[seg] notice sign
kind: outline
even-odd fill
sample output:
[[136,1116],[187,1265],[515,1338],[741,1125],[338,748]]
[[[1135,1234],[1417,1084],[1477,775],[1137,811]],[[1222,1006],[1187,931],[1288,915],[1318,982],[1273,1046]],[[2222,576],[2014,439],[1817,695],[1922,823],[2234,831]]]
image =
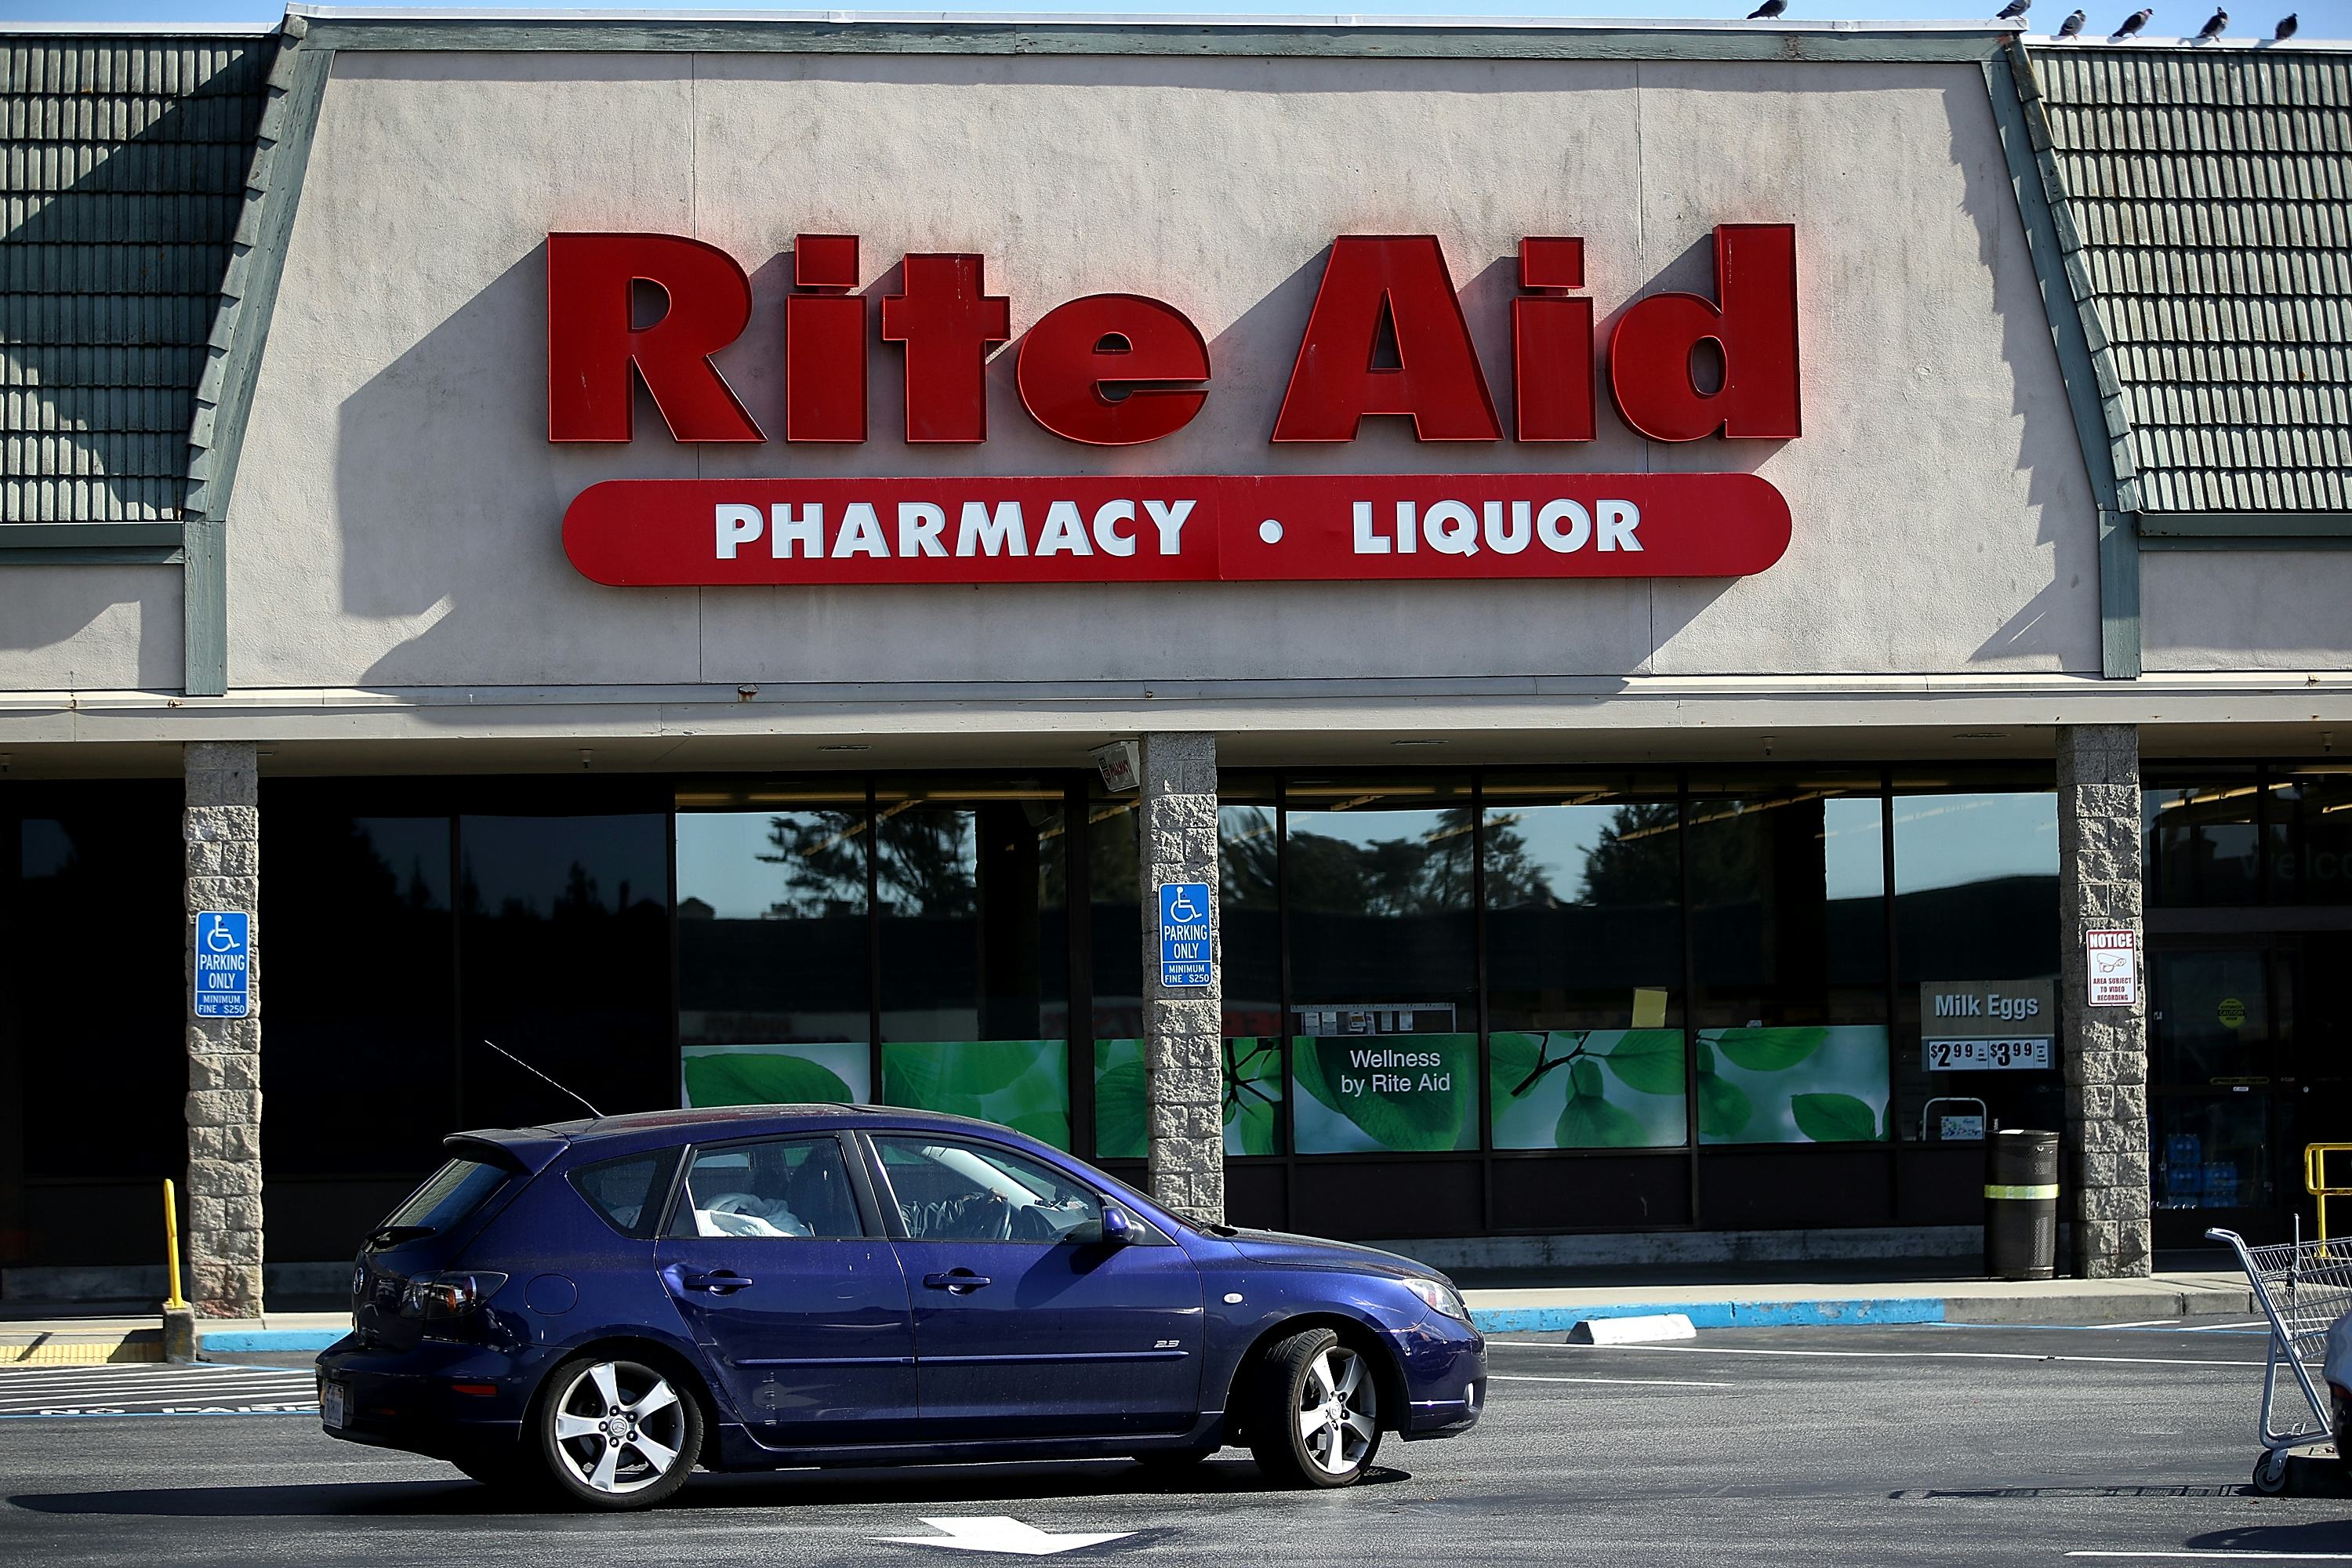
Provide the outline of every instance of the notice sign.
[[2085,932],[2088,1005],[2095,1006],[2133,1006],[2140,1000],[2137,960],[2137,936],[2130,930],[2092,930]]
[[1931,982],[1920,985],[1922,1065],[1928,1070],[1992,1070],[2048,1068],[2053,1063],[2055,1011],[2053,983],[2047,977],[2030,980]]
[[194,1011],[196,1017],[240,1018],[248,1016],[250,991],[250,916],[247,912],[205,910],[195,915]]
[[1167,582],[1728,577],[1761,573],[1780,559],[1791,538],[1791,510],[1770,482],[1748,473],[1637,474],[1182,476],[608,480],[581,492],[563,517],[563,549],[583,576],[612,586],[921,584]]
[[1209,888],[1204,882],[1163,884],[1160,889],[1160,984],[1171,987],[1205,987],[1212,984],[1213,971],[1209,911]]

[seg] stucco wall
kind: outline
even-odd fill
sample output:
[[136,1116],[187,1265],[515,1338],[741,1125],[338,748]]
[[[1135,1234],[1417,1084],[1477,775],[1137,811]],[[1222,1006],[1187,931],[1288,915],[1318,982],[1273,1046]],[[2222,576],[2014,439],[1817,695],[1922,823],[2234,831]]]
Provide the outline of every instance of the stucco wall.
[[2299,550],[2263,552],[2152,552],[2142,555],[2144,659],[2150,671],[2202,671],[2240,669],[2352,670],[2352,552]]
[[0,691],[52,692],[178,689],[183,668],[182,571],[178,566],[0,565]]
[[[1285,676],[1748,674],[2096,669],[2096,596],[2091,505],[1978,67],[1182,59],[343,54],[328,88],[231,514],[231,681],[240,687],[499,685]],[[577,576],[559,545],[564,503],[599,479],[707,474],[1522,469],[1756,468],[1788,493],[1797,542],[1770,573],[1737,582],[942,589],[614,591]],[[992,366],[991,441],[978,448],[908,447],[898,439],[897,349],[873,356],[874,439],[862,447],[679,448],[646,405],[627,448],[553,447],[544,440],[542,237],[551,228],[688,232],[730,249],[756,277],[753,328],[719,363],[766,429],[780,431],[780,252],[797,231],[860,233],[870,280],[910,249],[979,249],[1020,331],[1065,298],[1118,289],[1168,298],[1210,339],[1216,377],[1202,416],[1171,439],[1115,454],[1069,445],[1035,427],[1013,396],[1009,352]],[[1509,262],[1523,234],[1581,234],[1604,322],[1630,299],[1667,288],[1708,290],[1711,225],[1789,220],[1799,226],[1806,435],[1793,443],[1645,444],[1604,410],[1590,447],[1419,445],[1388,420],[1346,448],[1274,449],[1265,443],[1328,243],[1339,232],[1435,232],[1443,240],[1499,400],[1507,397]]]

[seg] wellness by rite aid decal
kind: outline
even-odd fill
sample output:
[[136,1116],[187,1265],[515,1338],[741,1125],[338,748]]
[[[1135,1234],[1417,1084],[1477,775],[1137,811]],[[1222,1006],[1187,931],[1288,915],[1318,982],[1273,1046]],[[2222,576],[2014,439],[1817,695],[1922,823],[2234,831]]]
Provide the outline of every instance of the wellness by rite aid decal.
[[[566,510],[564,548],[579,572],[609,585],[922,584],[1736,576],[1767,570],[1789,546],[1791,514],[1774,486],[1749,473],[1524,473],[1457,475],[1319,474],[611,480],[585,489]],[[710,361],[750,325],[752,296],[742,266],[713,246],[665,234],[559,233],[548,237],[550,440],[626,443],[639,378],[678,442],[758,443],[767,439]],[[1438,241],[1431,236],[1346,236],[1332,244],[1270,437],[1273,444],[1350,442],[1366,415],[1406,416],[1422,441],[1499,442],[1505,435]],[[1607,343],[1608,384],[1620,418],[1651,440],[1789,439],[1800,436],[1794,229],[1787,225],[1730,225],[1714,230],[1717,300],[1682,292],[1648,296],[1623,311]],[[1025,415],[1059,437],[1087,446],[1140,446],[1181,430],[1216,391],[1204,338],[1183,312],[1158,299],[1115,292],[1071,300],[1045,312],[1019,342],[1014,380]],[[879,338],[902,348],[906,441],[979,444],[989,432],[983,374],[992,346],[1011,340],[1010,299],[989,293],[980,254],[908,254],[900,290],[881,300]],[[794,241],[782,330],[786,442],[865,442],[869,322],[854,236],[802,235]],[[1596,328],[1579,237],[1527,237],[1520,242],[1510,371],[1517,441],[1532,445],[1595,439]],[[634,325],[631,297],[639,281],[658,285],[669,304],[650,326]],[[1702,342],[1717,345],[1721,382],[1703,391],[1691,367]]]

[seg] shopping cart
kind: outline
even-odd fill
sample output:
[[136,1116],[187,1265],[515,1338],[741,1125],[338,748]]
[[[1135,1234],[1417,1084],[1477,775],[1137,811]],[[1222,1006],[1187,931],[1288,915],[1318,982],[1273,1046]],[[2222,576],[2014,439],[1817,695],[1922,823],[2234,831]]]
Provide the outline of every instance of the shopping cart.
[[[2252,1475],[2256,1491],[2274,1495],[2285,1489],[2290,1452],[2330,1442],[2333,1436],[2329,1400],[2320,1376],[2328,1329],[2352,1308],[2352,1244],[2342,1238],[2252,1247],[2235,1232],[2216,1227],[2205,1233],[2208,1239],[2225,1243],[2234,1251],[2270,1327],[2258,1436],[2264,1451]],[[2283,1374],[2291,1372],[2294,1387],[2281,1397]]]

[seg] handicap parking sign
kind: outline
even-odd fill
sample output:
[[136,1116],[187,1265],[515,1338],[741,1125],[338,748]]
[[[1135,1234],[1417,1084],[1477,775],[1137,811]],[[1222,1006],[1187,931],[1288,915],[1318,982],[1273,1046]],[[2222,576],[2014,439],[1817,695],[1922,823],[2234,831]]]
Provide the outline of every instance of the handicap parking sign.
[[244,911],[206,910],[196,913],[194,937],[194,1016],[240,1018],[248,1016],[250,974],[250,915]]
[[1208,885],[1200,881],[1161,885],[1160,891],[1161,985],[1172,987],[1204,987],[1212,984],[1213,967]]

